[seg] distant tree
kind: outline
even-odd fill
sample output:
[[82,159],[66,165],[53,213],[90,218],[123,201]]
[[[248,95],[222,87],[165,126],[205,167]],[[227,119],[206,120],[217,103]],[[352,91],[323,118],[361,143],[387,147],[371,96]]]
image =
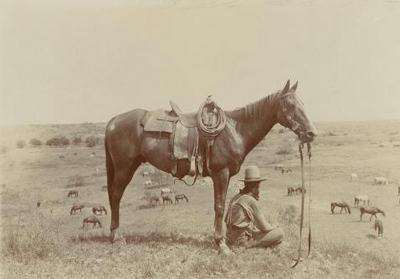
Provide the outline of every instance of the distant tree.
[[31,144],[29,145],[36,146],[34,147],[40,146],[42,145],[42,141],[39,140],[35,138],[33,139],[31,139],[29,143]]
[[86,138],[85,143],[86,141],[86,146],[88,147],[92,147],[96,146],[99,143],[100,139],[98,137],[92,136],[88,136],[90,137]]
[[19,148],[24,148],[26,146],[26,142],[23,140],[18,140],[16,143],[16,147]]

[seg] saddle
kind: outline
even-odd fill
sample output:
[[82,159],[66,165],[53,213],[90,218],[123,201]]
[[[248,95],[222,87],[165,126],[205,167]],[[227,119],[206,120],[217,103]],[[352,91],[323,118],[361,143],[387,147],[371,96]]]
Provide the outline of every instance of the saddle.
[[[168,111],[160,109],[148,112],[142,120],[141,124],[144,128],[144,132],[156,133],[169,135],[169,154],[172,161],[171,173],[176,176],[178,169],[177,160],[186,159],[190,159],[190,168],[189,173],[185,174],[192,176],[203,173],[203,158],[205,157],[207,169],[211,173],[209,166],[209,159],[211,155],[211,148],[215,139],[226,126],[226,117],[224,112],[209,96],[205,102],[201,104],[197,113],[184,113],[175,102],[170,101],[171,110]],[[199,151],[199,145],[200,137],[202,137],[207,141],[205,153],[201,150]]]

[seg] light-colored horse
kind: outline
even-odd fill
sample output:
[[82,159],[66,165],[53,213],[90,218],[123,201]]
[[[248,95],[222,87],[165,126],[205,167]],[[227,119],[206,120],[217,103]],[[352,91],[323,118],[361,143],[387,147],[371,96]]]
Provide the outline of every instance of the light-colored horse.
[[355,197],[354,206],[358,206],[360,201],[363,201],[365,206],[366,202],[369,206],[370,202],[369,197],[365,195],[358,195]]
[[145,181],[144,184],[145,187],[148,187],[153,185],[152,181]]
[[375,184],[378,184],[385,185],[389,184],[388,179],[384,177],[375,177]]
[[350,181],[352,182],[358,180],[359,180],[359,176],[355,173],[351,173],[353,174],[350,174],[350,178],[351,180]]

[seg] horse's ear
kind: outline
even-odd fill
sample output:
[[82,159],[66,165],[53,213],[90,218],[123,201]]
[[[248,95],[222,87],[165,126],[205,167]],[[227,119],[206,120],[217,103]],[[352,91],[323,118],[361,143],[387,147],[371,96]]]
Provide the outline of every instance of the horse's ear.
[[292,92],[296,91],[298,85],[298,81],[296,81],[296,83],[291,87],[290,91],[294,91]]
[[286,84],[282,91],[281,90],[281,94],[284,94],[288,92],[290,87],[290,79],[289,79]]

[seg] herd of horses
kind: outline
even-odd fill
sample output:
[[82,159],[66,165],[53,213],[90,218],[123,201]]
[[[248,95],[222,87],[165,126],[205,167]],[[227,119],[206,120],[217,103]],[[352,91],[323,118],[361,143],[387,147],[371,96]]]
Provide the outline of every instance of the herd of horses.
[[[101,229],[102,227],[101,221],[95,216],[98,215],[103,215],[103,212],[106,216],[107,215],[107,211],[105,207],[103,206],[93,206],[92,211],[93,215],[84,218],[83,221],[83,225],[82,227],[83,229],[87,228],[88,223],[89,224],[93,224],[93,228],[97,227],[97,224]],[[74,204],[71,208],[70,212],[70,216],[76,214],[79,210],[79,213],[82,213],[82,211],[85,207],[85,205],[81,204]],[[67,195],[68,199],[73,197],[78,198],[79,194],[77,190],[70,190]],[[38,207],[40,206],[40,202],[38,202]],[[104,186],[102,189],[104,190]]]
[[188,198],[185,194],[181,193],[179,194],[175,193],[172,189],[168,188],[165,188],[161,189],[160,194],[154,193],[154,192],[149,195],[143,199],[147,199],[150,204],[157,204],[162,202],[163,205],[168,204],[177,204],[182,201],[190,202]]
[[[383,224],[382,220],[377,217],[377,214],[382,214],[382,216],[386,217],[385,212],[382,210],[376,207],[369,206],[370,204],[370,200],[368,196],[364,195],[357,195],[354,199],[354,207],[358,207],[359,205],[360,217],[360,221],[362,221],[362,218],[364,214],[370,214],[370,222],[374,216],[375,218],[375,224],[374,226],[375,230],[378,230],[378,238],[382,238],[383,232]],[[333,202],[335,201],[331,202],[331,213],[334,214],[334,211],[337,206],[341,209],[340,212],[341,214],[344,210],[345,213],[351,214],[351,210],[349,204],[344,201],[340,202]],[[400,186],[398,190],[398,194],[400,195]],[[360,202],[363,202],[363,205],[360,205]]]

